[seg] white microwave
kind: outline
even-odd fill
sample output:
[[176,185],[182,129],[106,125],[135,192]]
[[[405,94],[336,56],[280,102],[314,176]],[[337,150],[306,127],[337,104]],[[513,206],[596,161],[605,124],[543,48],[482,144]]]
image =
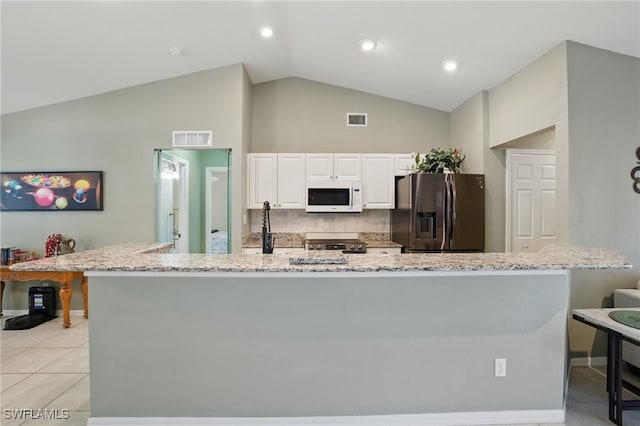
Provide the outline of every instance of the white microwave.
[[307,181],[306,188],[306,212],[362,212],[362,186],[361,181],[332,181]]

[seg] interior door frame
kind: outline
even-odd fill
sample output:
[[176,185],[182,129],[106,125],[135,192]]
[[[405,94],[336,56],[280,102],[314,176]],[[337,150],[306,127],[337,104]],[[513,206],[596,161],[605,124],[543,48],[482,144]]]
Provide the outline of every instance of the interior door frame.
[[[212,172],[222,173],[226,173],[228,181],[229,183],[229,167],[213,166],[205,167],[205,237],[204,241],[205,245],[205,253],[211,253],[210,232],[212,227],[211,218],[211,193],[212,185],[210,177]],[[231,237],[229,208],[230,204],[229,189],[229,185],[227,185],[227,235],[228,239],[227,248],[227,252],[230,252],[230,243]]]
[[[179,197],[178,204],[180,212],[179,219],[178,228],[181,235],[177,242],[177,246],[173,249],[177,253],[189,253],[189,163],[187,160],[161,149],[157,149],[159,160],[163,159],[174,163],[178,165],[179,181]],[[156,202],[156,223],[159,219],[158,214],[159,199]],[[160,169],[157,172],[158,179],[160,179]]]
[[512,157],[519,156],[550,155],[556,155],[556,150],[550,149],[514,149],[506,149],[506,196],[505,227],[505,252],[509,253],[512,252],[512,232],[513,234],[511,215],[513,205],[513,201],[511,194],[513,173],[512,168]]

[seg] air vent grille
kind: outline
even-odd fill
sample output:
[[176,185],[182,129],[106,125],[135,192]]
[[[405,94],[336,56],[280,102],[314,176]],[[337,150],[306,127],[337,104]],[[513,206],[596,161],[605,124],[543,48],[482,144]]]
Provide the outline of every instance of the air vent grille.
[[173,147],[212,147],[212,131],[173,131],[172,144]]
[[367,113],[347,113],[347,126],[350,127],[366,127],[368,123],[367,117]]

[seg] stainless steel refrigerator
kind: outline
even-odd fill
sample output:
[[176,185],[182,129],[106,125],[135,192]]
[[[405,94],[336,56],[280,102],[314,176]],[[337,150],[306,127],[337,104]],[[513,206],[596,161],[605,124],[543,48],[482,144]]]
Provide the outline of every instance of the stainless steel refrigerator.
[[485,234],[485,182],[484,175],[476,174],[437,174],[413,174],[396,178],[396,208],[392,210],[391,233],[391,240],[403,245],[403,252],[439,252],[444,251],[467,252],[484,252]]

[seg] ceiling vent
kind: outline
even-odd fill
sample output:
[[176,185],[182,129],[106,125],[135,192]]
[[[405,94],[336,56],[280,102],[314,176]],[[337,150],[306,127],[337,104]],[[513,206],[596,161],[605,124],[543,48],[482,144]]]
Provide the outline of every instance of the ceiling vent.
[[172,142],[173,147],[212,147],[212,131],[173,131]]
[[368,122],[367,119],[367,114],[365,113],[347,113],[347,126],[350,127],[366,127]]

